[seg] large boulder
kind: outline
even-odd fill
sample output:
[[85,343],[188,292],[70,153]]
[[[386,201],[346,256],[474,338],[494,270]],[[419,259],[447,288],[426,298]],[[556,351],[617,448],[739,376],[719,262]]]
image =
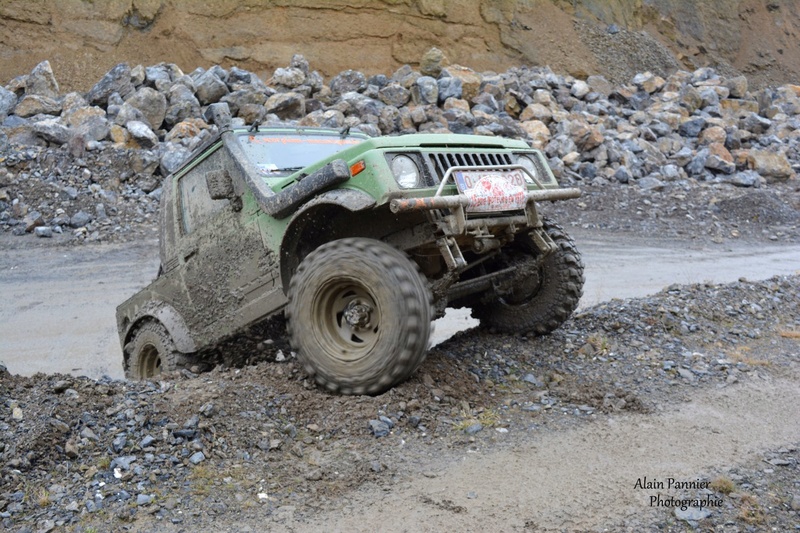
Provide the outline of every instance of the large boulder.
[[381,101],[386,104],[391,106],[398,107],[398,108],[408,103],[411,97],[411,93],[409,90],[397,83],[392,82],[380,89],[379,94]]
[[52,119],[42,120],[38,121],[33,124],[33,130],[35,134],[49,142],[59,145],[67,143],[71,136],[70,130],[59,121],[59,119],[54,118]]
[[87,93],[86,100],[92,105],[107,106],[109,97],[114,93],[117,93],[124,99],[134,92],[134,87],[131,81],[131,69],[127,64],[123,63],[117,65],[104,75],[102,79]]
[[125,101],[125,103],[141,111],[150,127],[154,130],[159,129],[164,121],[167,107],[167,100],[163,93],[149,87],[141,87]]
[[758,103],[752,100],[746,100],[734,98],[729,98],[720,100],[720,107],[724,114],[728,116],[743,117],[751,113],[757,113],[759,109]]
[[289,67],[291,68],[279,68],[274,71],[272,81],[275,84],[291,89],[298,87],[306,81],[306,73],[299,69]]
[[785,154],[760,150],[750,150],[746,157],[747,167],[753,170],[762,176],[766,178],[768,182],[785,181],[793,177],[795,174],[790,163]]
[[520,121],[526,121],[533,120],[542,122],[548,124],[552,121],[553,117],[552,111],[544,105],[537,103],[532,103],[525,108],[520,115]]
[[591,92],[590,87],[587,82],[580,80],[576,80],[572,85],[570,89],[570,94],[576,98],[582,99]]
[[167,88],[172,84],[171,71],[165,63],[163,63],[156,65],[144,68],[145,78],[144,80],[147,85],[155,88],[158,90],[162,90],[162,88]]
[[613,90],[613,86],[605,77],[597,75],[593,75],[588,77],[586,81],[589,86],[593,92],[597,92],[607,98]]
[[5,88],[0,86],[0,122],[8,115],[12,113],[17,103],[17,98],[16,94],[10,91]]
[[772,126],[772,121],[759,115],[756,113],[749,113],[739,121],[739,128],[743,129],[758,135],[765,133]]
[[166,112],[164,122],[169,126],[173,126],[187,119],[200,116],[200,102],[195,96],[192,89],[181,83],[175,83],[170,89],[168,93],[169,104]]
[[439,103],[441,104],[445,102],[450,98],[461,99],[463,92],[463,86],[462,82],[459,78],[451,77],[442,77],[437,80]]
[[420,70],[423,75],[438,78],[441,73],[443,68],[446,67],[449,62],[447,58],[441,50],[435,47],[428,50],[423,56],[420,63]]
[[361,72],[353,70],[347,70],[342,72],[333,78],[330,83],[330,88],[334,94],[341,94],[354,91],[357,92],[363,92],[367,87],[367,83],[366,76]]
[[104,117],[98,116],[89,116],[74,129],[76,135],[80,135],[85,141],[100,141],[105,139],[109,136],[111,123]]
[[14,112],[18,117],[26,118],[41,114],[59,115],[62,109],[61,104],[56,100],[47,96],[33,95],[25,95],[22,99],[16,106]]
[[729,90],[730,96],[732,98],[745,98],[748,88],[748,79],[744,76],[738,76],[726,80],[725,85]]
[[710,169],[719,171],[726,174],[733,174],[736,169],[732,156],[722,143],[716,142],[708,145],[709,154],[704,164],[705,167]]
[[42,96],[54,99],[58,98],[59,94],[59,87],[56,81],[49,61],[45,60],[37,65],[27,77],[26,82],[25,94]]
[[427,76],[421,76],[411,88],[411,95],[415,104],[420,105],[426,105],[437,104],[439,98],[437,81],[433,77]]
[[458,65],[452,65],[445,68],[448,75],[461,81],[462,91],[461,98],[470,101],[477,96],[480,90],[481,82],[481,76],[471,69]]
[[272,96],[268,99],[264,105],[267,113],[272,113],[285,120],[290,119],[297,119],[302,118],[305,114],[305,99],[301,94],[293,92],[279,93]]
[[114,122],[119,125],[126,126],[129,121],[136,121],[145,123],[149,126],[149,122],[142,111],[126,102],[120,107],[114,118]]
[[249,88],[234,91],[224,96],[220,101],[228,104],[232,115],[236,116],[243,107],[248,105],[263,106],[267,99],[267,95],[261,92],[255,91]]
[[584,152],[592,150],[600,145],[604,140],[604,136],[601,131],[597,128],[584,123],[575,121],[570,127],[570,134],[578,149]]
[[190,118],[188,119],[176,124],[165,137],[165,142],[179,142],[183,139],[189,139],[198,136],[202,131],[206,130],[210,127],[206,122],[199,118]]
[[134,140],[143,148],[148,149],[158,145],[158,138],[149,126],[144,122],[132,120],[126,124],[126,128]]
[[195,80],[196,92],[196,97],[202,105],[206,105],[219,102],[221,98],[228,94],[229,90],[224,81],[220,78],[215,70],[211,69],[200,76]]
[[532,147],[541,149],[550,141],[551,135],[550,131],[545,123],[539,120],[528,120],[520,123],[520,125],[525,132],[530,138],[532,142]]

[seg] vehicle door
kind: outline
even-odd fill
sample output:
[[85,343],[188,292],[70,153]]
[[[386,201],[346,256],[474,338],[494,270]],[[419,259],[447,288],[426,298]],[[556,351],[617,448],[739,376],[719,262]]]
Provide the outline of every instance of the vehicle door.
[[276,290],[278,273],[276,257],[264,248],[256,218],[240,209],[241,203],[227,199],[215,200],[211,198],[206,181],[209,173],[226,171],[226,163],[230,161],[224,145],[218,149],[177,180],[176,187],[177,208],[181,235],[179,250],[179,259],[186,299],[190,308],[184,316],[195,334],[198,345],[205,346],[233,333],[269,311],[259,308],[261,297]]

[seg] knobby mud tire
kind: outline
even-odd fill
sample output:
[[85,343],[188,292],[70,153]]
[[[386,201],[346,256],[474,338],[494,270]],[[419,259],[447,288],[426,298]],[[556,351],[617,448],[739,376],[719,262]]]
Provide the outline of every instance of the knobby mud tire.
[[[480,320],[483,325],[504,333],[533,333],[537,335],[546,335],[560,327],[576,309],[583,292],[584,278],[584,268],[581,256],[574,242],[561,226],[545,218],[544,229],[557,246],[557,250],[545,257],[539,270],[539,284],[537,289],[523,301],[513,303],[499,297],[487,303],[476,304],[473,309],[474,316]],[[535,255],[539,253],[531,239],[527,237],[521,244],[528,253]]]
[[290,284],[286,314],[290,341],[306,371],[320,385],[331,391],[346,394],[378,394],[403,381],[419,367],[427,353],[433,313],[431,293],[417,266],[402,252],[382,242],[364,238],[347,238],[324,244],[308,255],[301,263]]
[[151,379],[163,373],[171,372],[185,367],[187,362],[186,358],[176,350],[172,339],[164,327],[159,323],[153,320],[148,320],[140,325],[134,333],[130,342],[125,348],[129,355],[126,365],[125,372],[127,378],[134,380]]

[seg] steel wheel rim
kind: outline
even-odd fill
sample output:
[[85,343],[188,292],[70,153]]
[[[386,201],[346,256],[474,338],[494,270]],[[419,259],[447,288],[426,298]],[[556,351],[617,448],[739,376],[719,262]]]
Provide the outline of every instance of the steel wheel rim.
[[340,362],[355,362],[367,356],[378,343],[381,332],[381,313],[375,297],[364,285],[350,278],[337,278],[330,280],[321,286],[316,296],[312,309],[313,329],[326,355]]
[[147,378],[161,374],[161,370],[162,360],[157,348],[151,344],[147,344],[141,348],[138,368],[140,376]]

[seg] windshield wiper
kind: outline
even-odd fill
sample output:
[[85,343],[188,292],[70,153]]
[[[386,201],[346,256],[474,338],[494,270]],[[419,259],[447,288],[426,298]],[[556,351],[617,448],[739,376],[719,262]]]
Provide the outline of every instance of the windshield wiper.
[[294,172],[302,169],[305,167],[299,166],[297,167],[287,167],[275,169],[272,169],[271,172],[275,173],[290,172]]

